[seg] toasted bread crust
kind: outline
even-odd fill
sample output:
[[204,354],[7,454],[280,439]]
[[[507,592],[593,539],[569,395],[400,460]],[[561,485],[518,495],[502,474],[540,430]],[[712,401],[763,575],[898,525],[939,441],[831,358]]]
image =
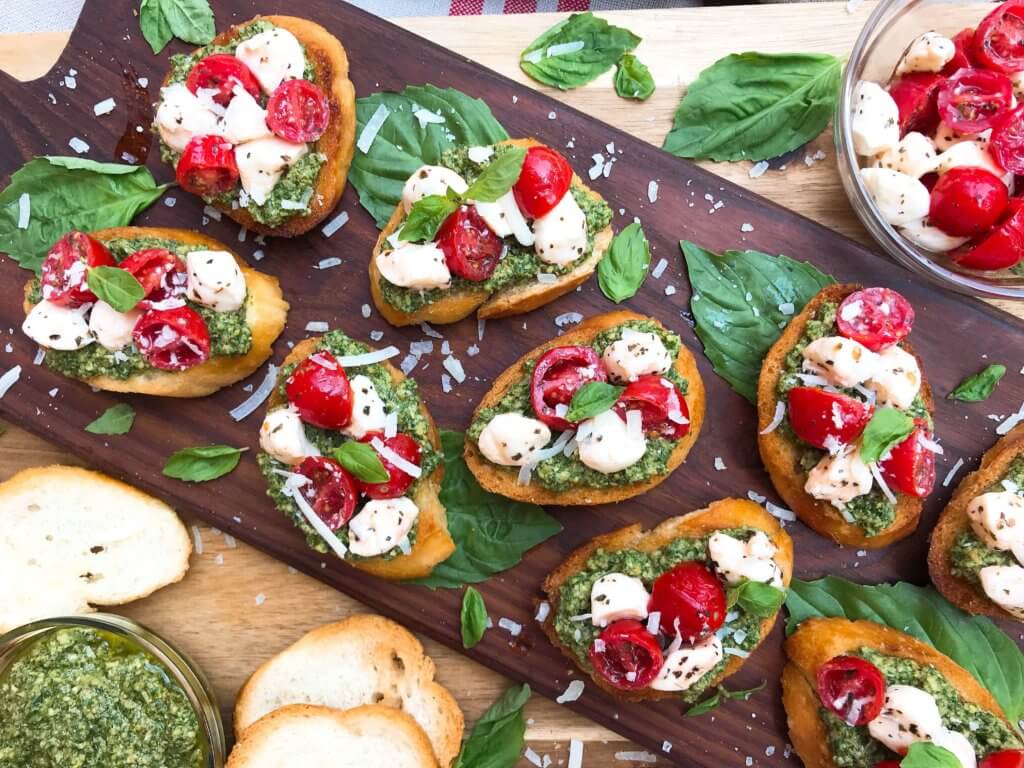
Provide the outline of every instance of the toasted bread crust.
[[[679,353],[672,368],[688,381],[688,391],[684,398],[689,411],[690,430],[677,444],[669,458],[666,472],[646,481],[601,489],[578,487],[562,492],[548,490],[538,484],[518,485],[518,468],[497,466],[485,458],[474,441],[466,440],[464,454],[467,465],[478,481],[487,490],[516,500],[543,505],[590,505],[616,502],[642,494],[661,483],[682,464],[699,435],[705,413],[705,389],[694,358],[685,344],[681,344]],[[522,365],[553,347],[588,343],[601,332],[631,320],[657,320],[626,310],[618,310],[589,318],[570,331],[529,351],[498,376],[493,386],[484,396],[475,410],[474,419],[481,410],[497,404],[520,376]]]
[[[789,324],[765,357],[758,381],[758,445],[764,465],[778,493],[804,524],[840,544],[870,549],[883,547],[909,536],[917,527],[924,501],[904,494],[898,494],[895,520],[889,528],[876,536],[866,536],[858,526],[847,522],[831,504],[815,499],[804,491],[804,472],[799,467],[800,448],[797,444],[787,439],[777,430],[767,434],[760,434],[771,422],[775,413],[777,398],[777,386],[782,374],[786,357],[802,336],[808,322],[821,305],[828,302],[840,302],[848,295],[863,287],[855,284],[829,285],[818,293]],[[931,389],[924,375],[922,361],[917,358],[922,371],[921,396],[929,412],[935,412]],[[905,341],[902,346],[908,353],[917,355]]]
[[[544,305],[573,290],[591,276],[612,241],[613,231],[610,225],[595,235],[594,246],[590,256],[570,272],[549,283],[533,282],[510,286],[491,294],[482,289],[451,290],[440,300],[424,306],[412,313],[403,312],[390,305],[383,296],[380,286],[381,277],[376,265],[376,258],[385,247],[387,238],[396,230],[406,216],[400,203],[378,237],[368,267],[372,299],[380,314],[393,326],[415,325],[425,321],[436,324],[448,324],[456,322],[477,311],[478,317],[488,319],[523,314]],[[500,143],[525,148],[541,145],[537,140],[530,138],[508,140]],[[579,176],[574,173],[573,182],[582,186],[592,198],[602,200],[601,196],[583,183]]]
[[[417,535],[410,554],[398,556],[386,561],[378,558],[366,560],[344,560],[347,564],[386,580],[405,580],[425,577],[430,574],[434,567],[451,555],[455,548],[454,542],[448,532],[445,507],[440,502],[439,495],[444,474],[444,467],[442,462],[430,476],[421,479],[412,498],[419,509]],[[295,345],[283,362],[282,367],[299,362],[312,354],[320,337],[310,337]],[[423,400],[419,409],[430,426],[431,443],[438,452],[443,452],[438,429]],[[268,410],[287,402],[276,386],[268,401]],[[398,383],[407,378],[396,368],[386,361],[380,364],[386,366],[393,382]]]
[[[251,330],[252,344],[249,353],[239,356],[217,356],[202,364],[180,372],[171,372],[154,369],[123,379],[101,376],[81,380],[98,389],[115,392],[146,394],[166,397],[189,398],[206,396],[251,375],[271,356],[273,343],[282,332],[286,322],[289,305],[284,299],[277,278],[250,268],[239,255],[222,243],[203,234],[190,230],[156,227],[116,227],[91,232],[91,236],[103,241],[119,238],[136,238],[153,237],[232,253],[244,276],[249,294],[246,309],[246,321]],[[32,281],[27,281],[25,289],[24,309],[27,315],[33,305],[27,300]]]
[[988,710],[1002,719],[1010,730],[1015,730],[993,697],[973,676],[951,659],[927,644],[901,632],[870,621],[859,620],[813,618],[803,622],[795,633],[787,639],[784,646],[788,659],[782,678],[784,706],[789,724],[790,739],[806,768],[836,768],[828,744],[825,727],[818,714],[820,703],[816,692],[815,671],[824,663],[836,656],[855,652],[862,647],[871,647],[887,655],[910,659],[921,664],[934,666],[965,700]]
[[988,598],[978,586],[952,575],[949,560],[949,553],[960,534],[971,527],[966,510],[972,499],[984,492],[1004,475],[1015,458],[1024,454],[1024,425],[1019,425],[999,440],[984,454],[979,468],[963,478],[932,532],[928,555],[929,574],[936,587],[945,598],[966,612],[1021,622],[1023,620],[1004,610]]
[[[578,665],[577,657],[559,638],[554,625],[559,606],[561,588],[569,578],[584,569],[587,561],[596,550],[614,551],[632,549],[647,552],[659,549],[678,539],[697,537],[724,529],[749,526],[764,531],[778,550],[775,559],[782,572],[784,584],[788,587],[793,571],[793,549],[792,540],[776,519],[758,505],[748,500],[728,498],[712,502],[707,508],[665,520],[654,528],[646,531],[637,523],[597,537],[570,554],[568,558],[546,577],[542,588],[552,609],[541,627],[550,640],[569,659]],[[597,685],[617,698],[632,701],[678,698],[679,693],[653,690],[623,691],[612,686],[592,671],[589,675]],[[731,655],[725,669],[713,682],[715,686],[739,670],[746,659]],[[776,616],[761,622],[761,643],[772,630]]]

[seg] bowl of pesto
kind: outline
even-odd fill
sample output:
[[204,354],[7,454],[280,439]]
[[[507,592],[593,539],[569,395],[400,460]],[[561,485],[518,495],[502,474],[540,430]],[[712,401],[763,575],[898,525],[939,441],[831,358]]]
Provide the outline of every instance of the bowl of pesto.
[[66,617],[33,622],[0,636],[0,765],[22,768],[85,768],[92,765],[107,768],[221,768],[225,762],[226,748],[224,730],[211,687],[200,669],[178,650],[147,629],[126,618],[108,614]]

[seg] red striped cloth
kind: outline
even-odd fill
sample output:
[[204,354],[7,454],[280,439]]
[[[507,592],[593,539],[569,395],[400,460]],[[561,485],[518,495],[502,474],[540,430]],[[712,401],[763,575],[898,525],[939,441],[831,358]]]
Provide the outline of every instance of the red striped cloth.
[[[478,15],[484,13],[484,0],[450,0],[450,6],[449,15],[455,16],[464,15]],[[506,14],[517,14],[538,12],[538,0],[504,0],[502,12]],[[590,6],[590,0],[558,0],[556,10],[560,12],[579,12],[589,10]]]

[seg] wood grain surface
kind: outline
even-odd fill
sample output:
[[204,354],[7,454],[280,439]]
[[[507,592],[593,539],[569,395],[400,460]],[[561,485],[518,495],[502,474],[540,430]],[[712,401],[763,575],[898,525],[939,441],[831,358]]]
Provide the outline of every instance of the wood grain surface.
[[[842,278],[885,282],[910,294],[921,317],[915,336],[939,395],[991,358],[1021,368],[1020,325],[982,310],[978,303],[944,297],[911,282],[896,266],[775,209],[764,209],[754,197],[658,153],[607,126],[594,126],[570,111],[533,96],[515,64],[518,51],[553,19],[533,17],[404,20],[401,24],[524,83],[515,87],[402,37],[402,56],[383,61],[367,43],[385,34],[377,22],[323,0],[309,14],[339,34],[349,49],[359,92],[428,81],[482,95],[513,134],[531,132],[559,147],[575,137],[578,170],[611,139],[625,152],[601,191],[626,211],[619,223],[639,214],[654,246],[672,265],[660,282],[651,280],[633,306],[675,325],[695,352],[700,348],[681,316],[689,294],[675,241],[682,235],[716,248],[741,244],[740,222],[754,223],[749,245],[809,259]],[[181,445],[218,440],[254,446],[258,416],[234,427],[224,411],[245,397],[238,386],[204,403],[161,404],[131,398],[141,416],[132,439],[86,440],[80,428],[115,400],[35,369],[0,404],[5,415],[172,501],[187,516],[198,515],[281,552],[299,552],[298,564],[428,634],[457,645],[457,594],[440,593],[424,611],[419,588],[392,588],[308,556],[262,497],[262,485],[251,461],[228,479],[199,489],[164,485],[158,469],[166,455]],[[242,679],[262,660],[312,627],[359,608],[352,599],[202,525],[203,547],[187,580],[123,611],[180,642],[211,674],[226,712]],[[708,429],[690,460],[662,489],[618,508],[556,513],[568,529],[559,540],[532,554],[524,565],[484,588],[492,614],[523,620],[532,649],[524,656],[509,647],[508,637],[494,630],[472,655],[490,666],[530,679],[544,694],[560,693],[573,674],[529,622],[530,606],[541,574],[579,541],[633,519],[651,522],[729,493],[769,492],[751,437],[753,410],[725,388],[701,360],[710,391]],[[650,143],[660,144],[685,83],[712,60],[736,49],[847,51],[868,11],[847,15],[842,4],[819,4],[606,15],[645,37],[639,52],[654,72],[660,90],[640,106],[614,97],[609,76],[573,93],[553,95]],[[120,128],[115,112],[108,124],[92,119],[91,105],[119,91],[118,64],[129,60],[139,73],[158,80],[163,62],[143,48],[126,2],[104,4],[105,29],[88,17],[59,63],[44,79],[26,86],[0,81],[0,106],[15,144],[0,150],[0,172],[6,175],[32,153],[63,153],[72,134],[90,141],[96,159],[107,159]],[[691,765],[782,764],[785,738],[777,684],[781,636],[777,630],[735,683],[740,686],[768,678],[769,688],[712,716],[686,721],[675,706],[617,706],[589,688],[575,708],[643,741],[655,753],[667,738],[674,750],[664,758]],[[301,243],[271,243],[261,267],[282,276],[296,309],[284,338],[297,341],[308,319],[328,319],[360,335],[380,326],[389,342],[402,344],[419,337],[357,316],[367,292],[362,275],[374,228],[349,191],[341,207],[354,215],[352,223],[328,242],[315,232]],[[461,427],[490,378],[523,350],[554,335],[553,315],[572,309],[589,314],[610,308],[592,285],[525,319],[491,323],[487,338],[509,340],[469,362],[463,353],[475,330],[461,326],[446,332],[472,378],[448,397],[440,394],[438,357],[416,373],[441,424]],[[825,136],[758,180],[747,178],[748,164],[714,166],[713,171],[867,243],[839,188],[829,137]],[[832,572],[871,581],[899,577],[922,581],[925,532],[950,491],[940,488],[916,537],[897,547],[864,556],[832,547],[796,525],[797,574],[806,577]],[[527,738],[535,751],[565,761],[571,737],[586,742],[584,765],[610,765],[619,750],[635,749],[559,706],[534,698]],[[1024,398],[1020,377],[1012,372],[991,402],[975,406],[940,405],[939,432],[948,448],[939,475],[961,456],[970,464],[993,439],[991,414],[1007,414]],[[429,640],[428,647],[471,722],[505,685],[501,677]],[[12,428],[0,441],[3,477],[23,467],[72,458],[41,439]],[[0,67],[35,75],[48,69],[59,34],[25,44],[0,37]],[[200,205],[180,192],[173,211],[157,205],[142,222],[198,227]],[[345,281],[342,269],[323,275],[331,291],[318,291],[310,265],[326,255],[341,255],[358,279]],[[699,191],[727,203],[714,217],[686,204],[688,178]],[[15,331],[11,354],[0,353],[0,367],[29,362],[32,346]],[[234,15],[217,8],[219,25],[274,6],[245,2]],[[75,93],[58,86],[69,66],[80,71]],[[238,229],[213,222],[206,231],[231,242]],[[661,199],[651,207],[645,191],[651,177],[661,182]],[[808,167],[803,158],[821,147],[827,158]],[[17,328],[18,318],[7,311],[0,328]],[[20,273],[6,263],[7,285],[20,281]],[[713,457],[722,455],[729,470],[712,472]],[[680,289],[669,301],[661,293],[669,282]],[[59,99],[56,108],[43,106],[50,91]],[[948,338],[965,340],[951,356]]]

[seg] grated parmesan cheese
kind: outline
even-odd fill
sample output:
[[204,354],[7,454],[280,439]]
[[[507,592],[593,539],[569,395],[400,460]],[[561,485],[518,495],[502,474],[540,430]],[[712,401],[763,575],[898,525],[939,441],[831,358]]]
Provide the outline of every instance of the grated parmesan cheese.
[[116,106],[116,101],[112,98],[108,98],[99,102],[94,105],[94,114],[97,116],[102,116],[113,112]]
[[31,214],[31,199],[29,193],[22,193],[19,198],[19,212],[17,225],[18,229],[24,230],[28,228]]
[[555,703],[562,704],[578,700],[584,691],[585,686],[583,680],[573,680],[568,685],[564,692],[556,698]]
[[89,151],[90,145],[79,137],[75,136],[69,140],[68,144],[70,148],[79,154],[83,154]]
[[347,223],[349,219],[349,215],[347,211],[343,211],[328,222],[321,230],[324,237],[330,238]]
[[383,104],[380,104],[367,122],[360,134],[356,144],[357,148],[364,154],[368,153],[380,130],[383,126],[390,114],[390,110]]

